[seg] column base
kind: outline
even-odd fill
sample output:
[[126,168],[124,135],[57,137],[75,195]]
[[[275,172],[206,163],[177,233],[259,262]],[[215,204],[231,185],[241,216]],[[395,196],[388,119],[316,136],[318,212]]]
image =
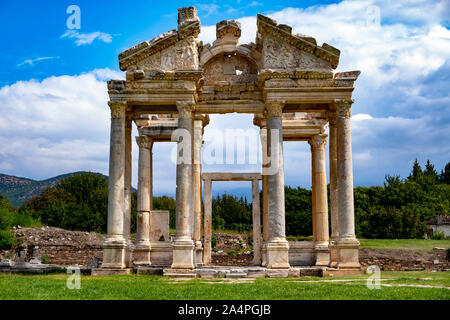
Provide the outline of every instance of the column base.
[[129,262],[128,249],[129,251],[126,240],[122,237],[107,237],[103,244],[103,261],[101,267],[103,269],[123,269],[127,268],[127,262]]
[[194,242],[190,239],[175,239],[173,243],[173,260],[172,264],[171,269],[194,269]]
[[150,252],[150,261],[152,266],[168,266],[172,265],[173,259],[173,250],[171,242],[165,241],[160,241],[156,242],[150,242],[151,249]]
[[287,241],[283,238],[279,238],[277,239],[273,239],[268,241],[266,245],[266,250],[267,268],[274,269],[290,269],[288,250],[289,252],[289,245]]
[[133,265],[139,266],[146,265],[151,265],[151,257],[150,253],[151,251],[151,247],[150,242],[146,241],[141,241],[143,242],[137,242],[134,248],[133,255]]
[[133,258],[134,245],[132,241],[129,238],[125,241],[127,241],[126,256],[125,261],[127,268],[131,268],[133,263],[132,256]]
[[330,251],[328,242],[319,242],[321,243],[316,243],[314,246],[315,260],[315,265],[318,266],[328,266],[330,262]]
[[345,239],[336,241],[335,245],[337,253],[337,261],[336,268],[340,269],[343,268],[361,268],[359,261],[359,248],[360,242],[355,238],[351,239]]
[[261,250],[262,260],[261,265],[262,267],[266,267],[267,265],[267,252],[266,243],[263,243]]
[[338,253],[335,240],[331,240],[329,245],[330,251],[330,260],[329,267],[334,268],[336,268],[338,260],[337,261]]
[[203,260],[203,250],[202,243],[201,241],[197,241],[196,240],[195,245],[194,262],[195,266],[202,266],[204,265]]

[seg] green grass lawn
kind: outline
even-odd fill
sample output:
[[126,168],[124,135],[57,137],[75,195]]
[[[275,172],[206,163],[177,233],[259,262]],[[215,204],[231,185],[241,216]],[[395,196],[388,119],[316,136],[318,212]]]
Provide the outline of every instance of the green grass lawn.
[[446,248],[444,249],[450,248],[450,240],[439,240],[417,239],[359,239],[361,244],[361,248],[368,248],[391,249],[403,249],[426,250],[431,250],[435,247]]
[[[390,287],[383,286],[379,289],[369,290],[366,285],[367,275],[329,278],[305,277],[301,278],[240,280],[217,279],[211,280],[200,279],[188,280],[180,280],[157,276],[148,276],[134,275],[101,277],[81,276],[81,290],[69,290],[66,286],[66,282],[69,275],[63,274],[41,275],[16,275],[0,274],[0,299],[154,299],[173,299],[177,300],[206,299],[224,300],[247,299],[275,299],[279,300],[298,299],[435,299],[450,300],[450,272],[381,272],[382,284],[395,285]],[[407,287],[403,285],[417,285],[434,287]]]

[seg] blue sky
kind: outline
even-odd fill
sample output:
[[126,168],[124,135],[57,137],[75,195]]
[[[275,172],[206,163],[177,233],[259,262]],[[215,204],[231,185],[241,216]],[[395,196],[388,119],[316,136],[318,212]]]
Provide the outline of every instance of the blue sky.
[[[177,27],[177,7],[195,5],[203,26],[199,38],[206,43],[214,41],[216,23],[224,19],[237,19],[242,25],[241,44],[255,40],[256,13],[262,13],[293,27],[293,32],[314,36],[319,44],[326,42],[342,50],[338,71],[361,70],[362,74],[355,85],[352,124],[355,185],[382,185],[385,174],[407,175],[415,158],[423,163],[429,158],[440,170],[450,159],[450,30],[450,0],[409,0],[400,2],[387,0],[329,1],[133,1],[132,5],[124,1],[2,1],[0,5],[0,57],[2,61],[0,72],[0,173],[43,179],[70,171],[89,170],[107,174],[109,145],[109,113],[107,105],[106,80],[124,77],[118,68],[117,56],[121,51]],[[285,143],[286,184],[310,187],[310,152],[307,143]],[[170,161],[171,144],[155,146],[155,192],[173,194],[175,186],[175,169]],[[254,128],[251,115],[213,116],[205,132],[206,143],[213,138],[215,130],[234,128]],[[66,8],[74,3],[81,9],[81,29],[68,31]],[[204,166],[204,171],[259,171],[259,165]],[[137,167],[137,146],[133,146],[134,186]],[[223,189],[241,186],[223,184]]]

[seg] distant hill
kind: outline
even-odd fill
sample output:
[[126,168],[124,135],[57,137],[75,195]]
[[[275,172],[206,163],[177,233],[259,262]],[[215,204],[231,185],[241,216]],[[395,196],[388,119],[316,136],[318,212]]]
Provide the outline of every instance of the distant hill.
[[[79,171],[56,176],[45,180],[35,180],[27,178],[14,176],[10,175],[0,174],[0,194],[8,199],[14,206],[19,207],[25,202],[36,196],[40,195],[43,191],[49,187],[55,186],[60,180],[74,175],[75,174],[83,173],[86,171]],[[251,201],[252,190],[251,189],[251,184],[247,187],[241,187],[229,189],[221,186],[213,187],[213,195],[214,199],[218,194],[225,194],[232,195],[239,198],[242,197],[247,197],[247,201]],[[172,193],[163,193],[166,195],[175,198],[175,192]],[[108,176],[98,173],[100,175],[108,179]],[[136,188],[132,188],[132,192],[136,192]],[[155,194],[155,196],[162,196],[160,194]]]
[[[48,188],[56,185],[59,181],[63,179],[74,175],[75,174],[83,173],[85,171],[80,171],[78,172],[68,173],[40,181],[27,178],[12,176],[10,175],[0,174],[0,195],[5,197],[15,206],[21,206],[25,202],[38,195],[43,191]],[[108,177],[98,173],[103,176],[108,180]]]

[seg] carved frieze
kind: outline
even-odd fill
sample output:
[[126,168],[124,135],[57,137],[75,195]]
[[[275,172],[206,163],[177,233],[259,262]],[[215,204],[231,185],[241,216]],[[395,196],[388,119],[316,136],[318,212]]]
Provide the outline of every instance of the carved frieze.
[[300,63],[300,51],[286,43],[269,36],[264,39],[263,48],[263,64],[264,68],[271,69],[292,69],[297,67]]

